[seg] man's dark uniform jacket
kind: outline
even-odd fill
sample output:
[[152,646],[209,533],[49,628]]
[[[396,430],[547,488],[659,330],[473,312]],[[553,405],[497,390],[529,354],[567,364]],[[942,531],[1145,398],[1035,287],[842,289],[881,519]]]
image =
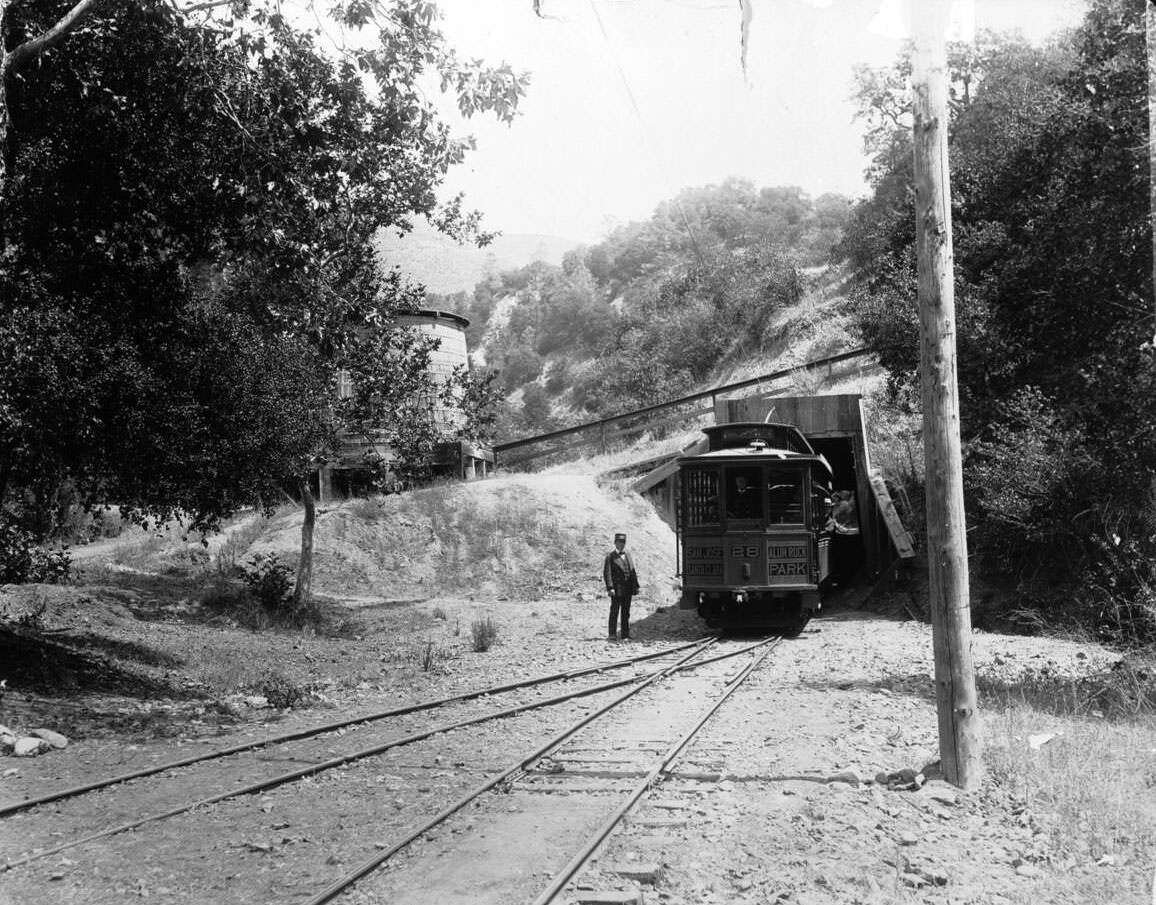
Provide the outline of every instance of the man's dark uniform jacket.
[[638,592],[639,584],[636,571],[628,553],[619,551],[615,549],[608,553],[604,562],[604,581],[608,592],[615,596],[630,596]]

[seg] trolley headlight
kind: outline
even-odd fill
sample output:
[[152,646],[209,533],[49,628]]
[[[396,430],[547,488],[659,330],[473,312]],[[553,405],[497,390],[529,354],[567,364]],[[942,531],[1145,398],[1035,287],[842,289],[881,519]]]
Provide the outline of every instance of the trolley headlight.
[[736,592],[735,597],[736,603],[740,604],[744,604],[746,601],[746,596],[745,592]]

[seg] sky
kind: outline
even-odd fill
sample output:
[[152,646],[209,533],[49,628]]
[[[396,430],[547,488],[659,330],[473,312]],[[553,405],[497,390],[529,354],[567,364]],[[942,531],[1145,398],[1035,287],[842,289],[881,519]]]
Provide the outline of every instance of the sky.
[[[866,194],[861,132],[850,100],[853,64],[887,65],[900,50],[900,38],[880,33],[879,24],[896,17],[898,0],[750,0],[751,17],[745,72],[741,58],[740,0],[541,0],[542,17],[534,16],[532,0],[437,0],[447,41],[465,57],[508,63],[517,71],[529,71],[531,81],[517,120],[508,127],[482,115],[464,122],[447,113],[457,135],[473,134],[478,146],[447,180],[445,196],[464,191],[468,207],[484,211],[488,229],[555,236],[595,243],[617,225],[648,218],[658,204],[685,188],[719,183],[731,176],[749,179],[756,187],[797,185],[814,197],[829,191],[855,197]],[[1019,31],[1038,42],[1058,28],[1079,24],[1084,0],[973,0],[975,26]]]

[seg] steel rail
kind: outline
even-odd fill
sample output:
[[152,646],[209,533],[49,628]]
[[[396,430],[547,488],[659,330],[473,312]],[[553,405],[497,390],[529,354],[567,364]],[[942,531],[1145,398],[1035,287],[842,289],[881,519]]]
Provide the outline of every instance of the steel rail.
[[724,694],[708,708],[703,713],[691,728],[669,748],[658,764],[634,787],[627,797],[589,838],[583,847],[553,879],[546,889],[534,899],[531,905],[548,905],[583,866],[629,811],[674,762],[684,749],[722,705],[781,642],[777,642],[753,660],[730,682]]
[[[155,813],[60,844],[51,848],[35,852],[0,866],[1,873],[90,842],[120,834],[147,824],[172,817],[198,808],[241,796],[253,794],[311,776],[446,732],[599,693],[643,680],[648,684],[654,677],[669,671],[671,666],[645,676],[632,676],[539,701],[523,704],[459,721],[438,726],[357,751],[178,806],[163,812]],[[696,643],[694,650],[675,665],[678,666],[716,642],[717,638],[713,637]]]
[[596,719],[661,679],[685,669],[694,669],[709,663],[743,654],[780,639],[769,639],[748,646],[740,650],[726,653],[694,663],[687,662],[706,649],[709,643],[697,651],[693,651],[681,660],[652,674],[642,683],[589,714],[552,738],[548,742],[452,803],[388,849],[362,863],[352,871],[306,901],[303,905],[325,905],[358,881],[376,869],[404,848],[487,792],[507,781],[547,754]]
[[712,639],[700,648],[692,651],[674,664],[652,673],[645,681],[577,721],[530,754],[522,758],[446,807],[394,845],[364,862],[308,900],[304,905],[324,905],[389,859],[398,852],[488,791],[506,781],[549,752],[597,718],[676,670],[698,655],[718,639]]
[[595,666],[581,667],[567,671],[467,692],[452,696],[358,716],[240,744],[146,767],[76,786],[50,792],[18,802],[0,806],[0,819],[43,804],[78,796],[107,787],[187,766],[204,761],[229,756],[247,751],[311,737],[351,726],[432,709],[449,704],[587,675],[657,658],[681,651],[701,643],[703,639],[642,655]]

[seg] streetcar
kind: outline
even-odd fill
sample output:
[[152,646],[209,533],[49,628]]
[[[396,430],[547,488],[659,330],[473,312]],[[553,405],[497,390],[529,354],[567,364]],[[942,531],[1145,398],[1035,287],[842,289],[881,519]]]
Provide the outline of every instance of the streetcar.
[[682,587],[681,609],[696,609],[711,627],[750,627],[780,629],[796,635],[821,607],[821,598],[832,579],[831,540],[833,533],[833,472],[826,459],[815,451],[797,426],[779,423],[739,422],[706,427],[708,450],[679,458],[677,527]]

